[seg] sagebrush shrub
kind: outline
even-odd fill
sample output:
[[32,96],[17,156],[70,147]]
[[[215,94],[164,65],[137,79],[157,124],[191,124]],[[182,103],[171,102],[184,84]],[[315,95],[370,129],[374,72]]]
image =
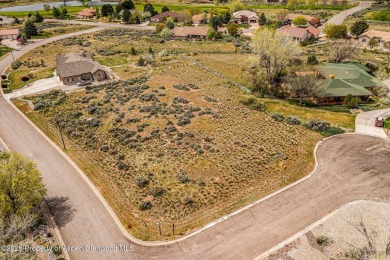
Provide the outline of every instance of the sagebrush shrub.
[[272,118],[277,121],[280,122],[284,121],[284,117],[283,114],[276,112],[271,112],[270,114],[271,118]]
[[321,119],[312,119],[306,124],[307,128],[308,128],[315,131],[323,131],[328,128],[330,127],[330,123]]
[[287,121],[285,122],[291,125],[299,125],[301,124],[301,120],[296,116],[295,116],[291,115],[293,116],[288,116],[285,121]]

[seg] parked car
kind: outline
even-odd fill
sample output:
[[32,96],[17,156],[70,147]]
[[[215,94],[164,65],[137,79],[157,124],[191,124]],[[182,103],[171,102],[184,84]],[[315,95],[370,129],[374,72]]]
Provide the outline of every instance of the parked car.
[[384,118],[382,117],[376,117],[375,120],[375,126],[378,127],[383,127],[384,125]]
[[83,80],[79,82],[78,81],[77,86],[83,86],[89,85],[93,84],[89,81],[83,81]]

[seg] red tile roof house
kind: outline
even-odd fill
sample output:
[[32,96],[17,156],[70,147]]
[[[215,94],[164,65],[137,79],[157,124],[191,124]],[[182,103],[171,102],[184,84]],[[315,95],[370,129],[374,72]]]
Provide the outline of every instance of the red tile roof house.
[[16,39],[19,34],[20,34],[19,29],[7,29],[5,30],[0,30],[0,39]]
[[316,40],[319,37],[320,31],[316,28],[312,26],[305,28],[296,27],[291,25],[287,25],[278,29],[277,32],[287,35],[293,38],[293,39],[301,42],[306,40],[306,39],[310,38],[311,34]]
[[186,26],[182,27],[176,27],[172,30],[174,39],[192,39],[196,38],[201,39],[205,39],[207,38],[207,34],[209,27],[207,26]]
[[160,23],[166,21],[167,18],[170,17],[176,22],[180,22],[184,21],[185,17],[182,13],[178,13],[170,11],[166,11],[166,12],[161,13],[151,17],[151,19],[150,17],[151,22],[156,23]]
[[77,14],[78,19],[79,18],[87,19],[91,19],[95,17],[96,15],[96,10],[95,10],[91,8],[87,8],[82,10]]
[[62,55],[57,56],[56,61],[56,66],[57,74],[64,85],[72,85],[82,81],[101,81],[109,78],[104,67],[97,62],[92,59],[91,54],[84,52],[73,52]]

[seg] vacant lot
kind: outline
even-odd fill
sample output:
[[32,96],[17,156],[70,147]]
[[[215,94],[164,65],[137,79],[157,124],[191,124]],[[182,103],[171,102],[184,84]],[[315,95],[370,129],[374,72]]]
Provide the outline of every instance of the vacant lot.
[[[45,63],[52,64],[55,58],[44,55],[54,48],[66,52],[86,46],[100,58],[112,55],[119,55],[129,63],[115,67],[123,77],[134,70],[133,79],[106,84],[68,95],[58,92],[32,98],[37,110],[32,112],[22,101],[16,104],[51,138],[61,145],[58,129],[53,123],[54,118],[58,118],[64,133],[68,153],[81,167],[103,194],[132,234],[143,239],[169,239],[185,234],[218,217],[245,205],[300,178],[311,170],[313,162],[312,147],[322,136],[301,126],[294,126],[272,120],[266,113],[252,110],[241,104],[242,92],[231,86],[226,81],[207,72],[177,55],[156,63],[150,69],[137,67],[132,62],[137,59],[129,54],[131,46],[135,46],[138,52],[145,51],[150,47],[156,52],[170,45],[162,44],[145,32],[146,35],[108,36],[103,33],[84,37],[81,42],[77,39],[70,39],[48,45],[33,52],[39,55],[28,54],[21,59],[39,59],[45,56]],[[172,42],[173,49],[186,49],[190,54],[195,48],[200,52],[219,47],[234,48],[232,43],[204,43]],[[158,237],[157,221],[162,221],[163,237]],[[149,77],[135,77],[144,74],[148,71]],[[172,224],[176,225],[172,235]],[[113,40],[107,41],[107,36]]]

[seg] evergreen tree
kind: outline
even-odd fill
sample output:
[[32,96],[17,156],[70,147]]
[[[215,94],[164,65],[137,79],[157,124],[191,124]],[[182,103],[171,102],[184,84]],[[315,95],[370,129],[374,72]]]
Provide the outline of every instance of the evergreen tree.
[[146,4],[144,7],[144,12],[151,12],[149,13],[153,16],[157,14],[157,13],[154,9],[154,7],[150,4]]
[[134,3],[130,0],[127,0],[123,2],[122,1],[121,6],[122,8],[128,10],[135,9]]
[[129,23],[131,18],[131,14],[129,10],[125,9],[124,10],[122,20],[123,22],[127,24]]
[[27,36],[34,36],[38,34],[37,29],[34,23],[30,21],[27,20],[25,23],[25,27],[24,30]]
[[163,6],[162,8],[162,12],[166,12],[171,10],[167,7],[167,6]]
[[43,22],[44,19],[42,15],[37,11],[36,10],[35,17],[35,22]]
[[267,20],[264,13],[262,12],[259,19],[259,25],[265,25],[267,21]]
[[58,8],[57,8],[54,6],[53,5],[52,11],[53,17],[54,17],[56,18],[60,16],[60,12],[59,12]]

